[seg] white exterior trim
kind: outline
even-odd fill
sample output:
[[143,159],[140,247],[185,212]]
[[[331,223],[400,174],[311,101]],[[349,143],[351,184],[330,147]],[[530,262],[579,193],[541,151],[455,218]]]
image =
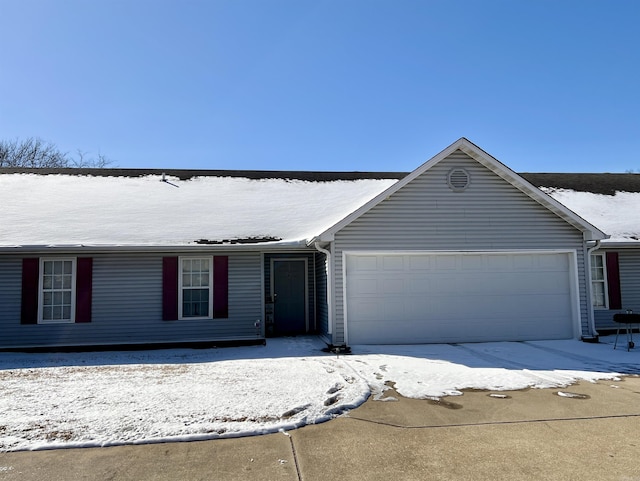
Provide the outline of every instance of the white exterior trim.
[[534,200],[582,232],[585,240],[601,240],[609,237],[603,232],[530,183],[493,157],[465,138],[461,138],[371,200],[317,236],[314,240],[327,241],[332,241],[336,233],[384,200],[390,197],[409,183],[458,150],[460,150],[505,180]]
[[[606,252],[598,251],[591,253],[589,261],[590,265],[589,276],[589,287],[592,299],[591,306],[593,310],[609,310],[609,297],[608,274],[608,268],[606,258]],[[603,284],[604,306],[597,306],[593,305],[593,297],[594,299],[593,286],[594,280],[591,274],[591,270],[593,267],[591,260],[591,256],[597,256],[602,258],[603,274]]]
[[[178,320],[188,320],[209,319],[213,319],[213,256],[199,256],[196,255],[192,256],[178,256]],[[183,280],[182,261],[187,259],[191,260],[202,259],[207,259],[209,262],[209,281],[208,292],[209,299],[208,312],[208,316],[183,316]]]
[[580,314],[579,277],[577,261],[577,254],[575,250],[567,249],[516,249],[514,250],[480,250],[476,251],[470,250],[450,250],[446,251],[438,250],[351,250],[343,251],[342,256],[342,268],[343,284],[342,289],[344,329],[344,341],[345,345],[349,345],[349,332],[347,288],[347,256],[352,255],[467,255],[497,255],[520,254],[568,254],[569,263],[572,327],[574,338],[580,338],[582,332]]
[[[581,317],[579,272],[578,268],[577,251],[572,250],[570,251],[564,251],[569,254],[570,262],[569,268],[572,272],[570,280],[570,290],[572,298],[572,311],[574,334],[574,338],[579,339],[582,337],[582,332]],[[587,305],[587,310],[590,308]]]
[[[39,257],[38,287],[37,324],[71,324],[75,323],[76,315],[77,275],[77,257]],[[70,314],[70,319],[52,320],[43,320],[43,295],[44,263],[48,261],[72,261],[71,297]]]
[[308,274],[309,276],[308,267],[308,259],[305,257],[285,257],[281,258],[270,258],[270,295],[274,302],[274,327],[277,323],[277,319],[275,315],[275,304],[276,302],[274,290],[275,287],[274,282],[274,266],[275,262],[279,262],[300,261],[304,262],[304,299],[305,321],[305,331],[309,332],[309,290]]

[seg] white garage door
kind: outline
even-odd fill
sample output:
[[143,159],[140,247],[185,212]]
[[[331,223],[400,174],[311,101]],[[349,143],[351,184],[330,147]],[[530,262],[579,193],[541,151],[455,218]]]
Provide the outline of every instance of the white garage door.
[[460,342],[515,340],[555,339],[570,338],[574,335],[575,315],[574,287],[575,283],[570,254],[553,252],[537,253],[476,253],[418,254],[414,253],[366,254],[347,254],[346,259],[346,327],[349,344],[374,344]]

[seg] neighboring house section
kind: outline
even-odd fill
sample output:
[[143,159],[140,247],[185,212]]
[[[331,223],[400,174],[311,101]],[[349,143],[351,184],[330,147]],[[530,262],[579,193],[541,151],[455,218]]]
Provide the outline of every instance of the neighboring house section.
[[[79,170],[0,170],[0,202],[5,206],[0,214],[0,348],[238,341],[262,341],[265,337],[318,333],[331,345],[485,341],[596,337],[598,328],[610,327],[613,313],[640,307],[639,252],[628,229],[613,230],[579,200],[551,174],[517,174],[466,139],[460,139],[411,173]],[[614,193],[599,194],[600,200],[617,198]]]
[[596,329],[603,331],[618,328],[612,319],[615,314],[629,311],[640,312],[640,174],[535,174],[527,173],[522,176],[580,215],[588,219],[611,237],[604,240],[591,253],[591,278],[593,311]]
[[[63,346],[191,342],[256,338],[255,320],[261,318],[260,253],[241,252],[215,253],[204,252],[160,253],[100,252],[84,249],[81,255],[69,251],[58,254],[54,251],[38,257],[31,253],[27,257],[1,255],[0,260],[1,281],[0,303],[3,307],[0,314],[2,347],[30,347],[52,345]],[[61,274],[63,267],[60,263],[76,266],[69,274]],[[179,262],[192,264],[190,274],[179,268]],[[189,280],[179,289],[179,275]],[[186,284],[199,284],[199,288],[187,288]],[[197,270],[193,269],[193,262],[200,265]]]
[[402,177],[403,173],[219,172],[100,170],[4,170],[0,170],[0,201],[3,205],[0,240],[0,348],[157,344],[185,342],[262,341],[266,336],[316,333],[328,325],[326,255],[305,243],[310,234],[330,225]]

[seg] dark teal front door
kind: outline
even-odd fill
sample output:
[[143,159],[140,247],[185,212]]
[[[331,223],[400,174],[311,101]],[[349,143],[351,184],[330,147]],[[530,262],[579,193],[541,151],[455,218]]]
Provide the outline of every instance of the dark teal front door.
[[305,296],[306,292],[306,260],[273,259],[273,288],[274,310],[274,335],[291,335],[307,333],[306,304]]

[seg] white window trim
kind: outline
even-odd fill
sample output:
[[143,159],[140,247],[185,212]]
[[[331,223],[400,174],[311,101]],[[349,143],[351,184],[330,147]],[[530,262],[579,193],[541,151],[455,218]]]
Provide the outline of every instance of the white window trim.
[[[595,310],[609,310],[609,296],[607,276],[607,270],[606,257],[605,253],[591,253],[592,258],[590,264],[592,266],[594,257],[602,257],[603,275],[603,280],[594,280],[590,274],[591,282],[590,287],[591,291],[592,307]],[[603,284],[604,294],[604,306],[594,306],[595,296],[593,290],[593,286],[594,282],[598,282]]]
[[[213,319],[213,256],[178,256],[178,320],[184,320]],[[182,260],[195,260],[197,259],[205,259],[209,261],[209,287],[208,285],[209,293],[209,307],[207,316],[200,316],[196,317],[192,316],[183,316],[183,283]]]
[[[45,257],[39,259],[38,288],[38,315],[37,320],[38,324],[70,324],[75,323],[76,315],[76,288],[77,266],[75,257]],[[47,320],[43,319],[43,309],[44,293],[43,289],[44,271],[44,264],[48,261],[72,261],[71,296],[70,319],[52,320]]]

